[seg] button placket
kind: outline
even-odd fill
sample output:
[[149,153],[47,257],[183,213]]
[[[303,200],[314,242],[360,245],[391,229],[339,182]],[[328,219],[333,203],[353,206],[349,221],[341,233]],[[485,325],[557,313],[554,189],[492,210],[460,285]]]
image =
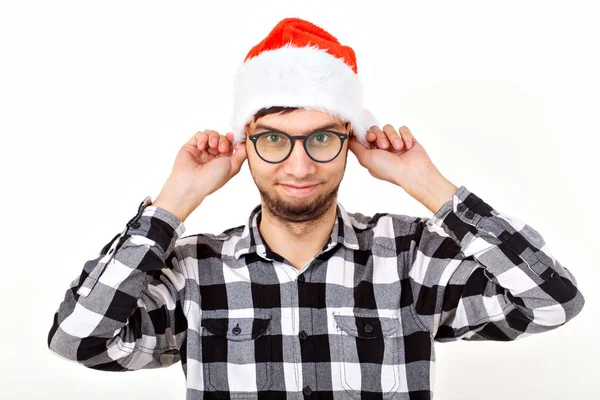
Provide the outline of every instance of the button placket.
[[130,227],[137,228],[141,225],[140,224],[138,221],[141,215],[139,212],[138,214],[137,214],[127,222],[126,226],[129,228]]
[[138,210],[135,216],[128,221],[126,225],[128,228],[131,227],[135,229],[139,228],[141,225],[139,221],[144,210],[146,204],[150,204],[150,197],[148,196],[139,204],[138,209]]

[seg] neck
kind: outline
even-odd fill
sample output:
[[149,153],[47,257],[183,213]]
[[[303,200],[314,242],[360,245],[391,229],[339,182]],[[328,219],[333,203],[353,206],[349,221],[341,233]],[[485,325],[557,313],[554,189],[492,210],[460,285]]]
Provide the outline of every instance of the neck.
[[320,251],[330,238],[336,216],[336,209],[337,201],[334,201],[327,211],[318,218],[314,220],[300,223],[296,222],[283,221],[272,214],[264,204],[262,204],[262,213],[259,228],[260,233],[263,239],[273,251],[279,254],[299,269]]

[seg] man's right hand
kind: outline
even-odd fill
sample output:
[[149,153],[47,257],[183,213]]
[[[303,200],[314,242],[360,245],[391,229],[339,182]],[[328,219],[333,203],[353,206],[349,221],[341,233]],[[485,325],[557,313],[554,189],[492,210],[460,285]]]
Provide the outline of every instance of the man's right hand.
[[163,208],[177,216],[183,222],[200,204],[204,198],[220,188],[240,171],[242,165],[247,156],[244,142],[233,146],[233,132],[224,136],[213,130],[206,130],[197,133],[182,147],[176,157],[171,174],[158,196],[152,205]]

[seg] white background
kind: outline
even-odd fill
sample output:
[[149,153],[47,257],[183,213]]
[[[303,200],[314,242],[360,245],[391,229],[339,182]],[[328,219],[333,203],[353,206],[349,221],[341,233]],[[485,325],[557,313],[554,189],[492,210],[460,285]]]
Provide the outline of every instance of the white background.
[[[129,220],[146,194],[155,199],[169,173],[177,151],[197,130],[230,131],[233,73],[248,51],[283,17],[302,17],[322,26],[355,50],[368,106],[384,123],[409,127],[446,178],[473,191],[496,209],[530,224],[542,234],[553,254],[574,273],[587,302],[581,314],[557,330],[509,343],[465,343],[437,344],[436,399],[597,399],[600,388],[598,376],[599,283],[599,94],[598,16],[592,2],[468,2],[298,1],[241,2],[70,1],[2,1],[0,9],[0,146],[2,231],[0,239],[3,260],[0,290],[2,312],[0,382],[2,399],[184,399],[186,387],[180,363],[166,369],[116,373],[91,370],[57,357],[45,345],[53,317],[71,280]],[[349,212],[386,212],[431,217],[430,212],[400,188],[372,177],[351,154],[338,199]],[[218,232],[245,223],[249,211],[260,201],[246,163],[239,175],[210,197],[185,221],[186,233]]]

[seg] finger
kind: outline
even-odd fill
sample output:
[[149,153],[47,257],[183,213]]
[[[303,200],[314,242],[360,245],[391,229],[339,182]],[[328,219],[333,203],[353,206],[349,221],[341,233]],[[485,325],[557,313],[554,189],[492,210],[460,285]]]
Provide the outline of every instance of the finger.
[[234,163],[234,164],[236,171],[240,170],[243,163],[247,158],[246,149],[244,145],[239,145],[236,149],[236,150],[232,155],[231,157]]
[[219,139],[219,135],[217,131],[211,130],[204,130],[205,134],[207,138],[206,141],[206,145],[203,150],[212,156],[216,156],[220,154],[218,147]]
[[377,126],[371,126],[371,131],[376,134],[377,139],[376,144],[377,147],[381,149],[385,149],[389,147],[389,143],[384,132]]
[[208,143],[209,148],[216,149],[218,148],[219,140],[219,133],[213,130],[207,130],[208,136],[209,136]]
[[232,145],[236,152],[239,148],[243,147],[246,148],[246,143],[244,142],[240,142],[234,145]]
[[220,154],[218,148],[214,148],[210,147],[205,151],[209,154],[213,156],[216,156]]
[[219,135],[219,144],[218,149],[221,154],[226,153],[228,153],[230,150],[230,144],[228,140],[225,136]]
[[369,142],[375,141],[377,137],[371,130],[371,128],[368,128],[366,132],[366,140]]
[[197,136],[197,146],[200,151],[201,151],[205,150],[208,146],[207,145],[208,139],[208,135],[204,132],[200,132]]
[[386,124],[383,128],[384,133],[387,135],[388,140],[393,146],[396,150],[400,150],[402,146],[402,142],[401,138],[399,134],[391,124]]
[[212,156],[216,156],[219,155],[218,143],[219,143],[219,133],[213,130],[205,130],[205,132],[207,136],[207,144],[204,150],[205,151]]
[[401,126],[399,129],[401,135],[405,143],[406,147],[406,149],[410,149],[416,140],[413,135],[409,128],[405,126]]
[[204,164],[208,163],[209,162],[215,158],[215,156],[211,154],[207,151],[202,151],[200,155],[200,161]]
[[198,139],[202,133],[201,131],[197,132],[186,142],[186,145],[190,145],[196,147],[198,146]]
[[359,162],[359,164],[363,166],[367,165],[369,155],[370,151],[360,142],[355,138],[357,137],[352,137],[348,143],[348,147],[350,151],[354,154]]
[[229,147],[228,154],[230,155],[234,153],[239,147],[240,145],[244,145],[243,143],[239,143],[235,145],[233,144],[235,140],[235,138],[233,132],[230,132],[225,135],[226,140],[229,142]]

